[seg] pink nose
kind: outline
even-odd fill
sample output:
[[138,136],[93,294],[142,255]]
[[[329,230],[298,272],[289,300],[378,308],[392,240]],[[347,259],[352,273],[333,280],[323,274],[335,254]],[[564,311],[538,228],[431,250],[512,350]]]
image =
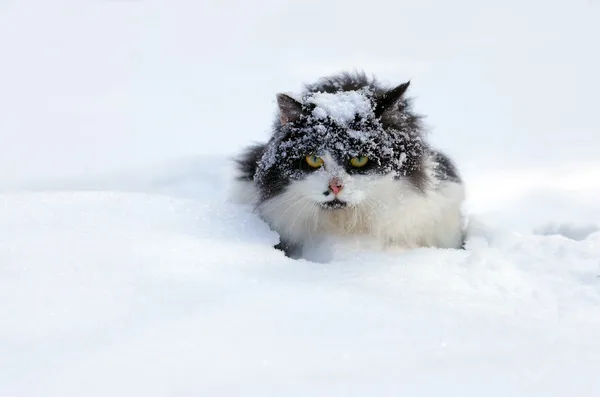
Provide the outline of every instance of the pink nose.
[[337,178],[332,178],[329,183],[329,189],[336,195],[343,189],[343,185],[341,181]]

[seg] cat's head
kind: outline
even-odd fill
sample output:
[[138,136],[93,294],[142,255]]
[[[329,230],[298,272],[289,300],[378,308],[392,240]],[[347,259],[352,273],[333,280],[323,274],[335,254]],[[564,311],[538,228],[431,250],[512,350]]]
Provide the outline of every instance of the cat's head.
[[284,192],[308,199],[323,209],[330,210],[355,206],[394,180],[404,179],[418,191],[426,181],[421,165],[425,148],[419,117],[410,112],[409,103],[405,96],[409,82],[390,89],[385,89],[361,75],[343,75],[338,77],[325,79],[307,89],[302,95],[277,94],[278,116],[275,125],[275,132],[258,166],[256,181],[261,189],[263,201]]

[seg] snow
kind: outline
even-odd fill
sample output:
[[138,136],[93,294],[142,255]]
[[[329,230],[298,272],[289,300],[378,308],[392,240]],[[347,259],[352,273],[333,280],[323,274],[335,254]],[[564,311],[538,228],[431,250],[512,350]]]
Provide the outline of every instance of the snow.
[[[209,2],[52,2],[34,1],[0,3],[0,106],[0,374],[0,397],[255,395],[260,396],[393,396],[404,395],[517,396],[596,396],[600,391],[600,162],[599,120],[595,111],[600,59],[594,49],[600,29],[597,2],[509,0],[495,7],[469,0],[402,3],[372,2],[378,18],[366,20],[360,3],[321,3],[315,8],[304,2],[213,4]],[[275,94],[336,71],[357,66],[391,84],[410,80],[416,111],[427,114],[434,144],[455,156],[467,183],[471,233],[467,251],[425,249],[403,252],[338,251],[331,263],[292,261],[271,248],[278,238],[248,208],[227,202],[230,156],[249,142],[266,140],[275,110]],[[306,24],[321,15],[329,15],[328,24]],[[350,21],[361,21],[361,29],[348,29]]]
[[316,105],[312,113],[315,118],[322,119],[329,117],[341,126],[345,126],[350,122],[354,121],[355,117],[358,115],[360,119],[365,119],[372,114],[372,105],[369,99],[364,93],[357,91],[349,91],[345,92],[331,93],[321,92],[311,93],[304,101]]
[[[146,395],[249,395],[348,395],[449,394],[498,396],[511,395],[570,395],[576,386],[582,395],[595,395],[600,386],[596,370],[600,364],[600,233],[597,229],[577,239],[515,232],[483,223],[485,211],[473,217],[467,251],[427,249],[387,253],[351,250],[339,251],[333,261],[324,264],[290,260],[271,247],[279,240],[248,208],[227,202],[229,172],[227,158],[209,157],[175,166],[157,176],[128,175],[130,189],[107,191],[39,191],[6,193],[0,196],[0,335],[0,396]],[[600,205],[592,215],[599,220]]]

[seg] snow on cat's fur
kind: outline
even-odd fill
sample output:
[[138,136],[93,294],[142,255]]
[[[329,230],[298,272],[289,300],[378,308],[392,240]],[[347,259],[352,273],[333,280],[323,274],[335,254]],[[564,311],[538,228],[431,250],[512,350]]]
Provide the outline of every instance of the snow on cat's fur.
[[422,247],[461,248],[464,236],[461,208],[464,198],[464,186],[451,160],[443,154],[430,148],[425,139],[419,116],[412,113],[409,101],[404,95],[410,83],[405,83],[393,88],[386,88],[362,74],[343,74],[322,79],[298,95],[277,94],[279,111],[269,143],[248,148],[237,160],[239,173],[237,194],[252,202],[257,212],[280,236],[278,247],[291,257],[306,256],[307,249],[314,249],[331,237],[349,238],[371,242],[369,246],[409,248]]

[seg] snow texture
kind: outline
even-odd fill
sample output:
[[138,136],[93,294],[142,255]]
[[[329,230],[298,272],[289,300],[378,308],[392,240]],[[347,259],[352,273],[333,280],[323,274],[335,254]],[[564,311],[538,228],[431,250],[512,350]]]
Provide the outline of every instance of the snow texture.
[[[583,238],[517,233],[483,224],[484,212],[473,218],[467,250],[422,249],[386,253],[343,247],[328,264],[291,260],[272,248],[279,238],[246,207],[225,202],[230,174],[226,158],[207,157],[169,168],[158,175],[134,175],[110,178],[114,191],[72,191],[6,193],[0,196],[0,361],[0,395],[13,397],[209,395],[379,396],[459,394],[468,396],[545,395],[596,395],[600,387],[597,371],[600,363],[600,233],[592,231]],[[600,207],[596,203],[586,214],[598,218]]]
[[357,115],[360,119],[365,119],[372,116],[372,105],[370,99],[360,91],[349,91],[345,92],[331,93],[321,92],[313,93],[305,99],[305,102],[316,105],[312,115],[318,119],[324,119],[329,117],[341,126],[345,126],[350,122],[354,120]]
[[[597,1],[509,0],[495,4],[471,0],[412,2],[371,1],[368,6],[378,13],[367,19],[363,2],[321,2],[316,9],[305,1],[200,3],[199,1],[0,1],[0,397],[366,396],[563,397],[600,395],[600,162],[600,121],[597,110],[600,62],[598,50],[600,7]],[[388,253],[344,249],[329,264],[290,260],[271,248],[279,238],[246,207],[226,203],[229,157],[251,141],[265,142],[274,111],[274,94],[355,65],[391,83],[411,79],[416,111],[426,113],[436,145],[455,157],[466,182],[472,233],[465,251],[426,249]],[[326,14],[328,23],[313,23]]]

